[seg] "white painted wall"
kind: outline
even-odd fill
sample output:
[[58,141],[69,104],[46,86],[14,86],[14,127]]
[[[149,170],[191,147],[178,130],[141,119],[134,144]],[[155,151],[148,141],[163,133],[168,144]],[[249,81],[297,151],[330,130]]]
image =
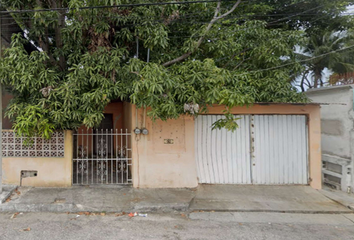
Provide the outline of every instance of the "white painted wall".
[[323,161],[326,161],[340,165],[343,167],[342,172],[342,176],[336,175],[334,176],[342,178],[342,190],[346,191],[348,186],[350,186],[354,189],[353,177],[347,176],[348,168],[352,168],[353,163],[354,141],[352,140],[353,122],[353,90],[354,85],[347,85],[343,86],[338,86],[316,89],[312,89],[306,92],[307,96],[314,102],[319,103],[324,103],[321,107],[321,133],[322,155]]

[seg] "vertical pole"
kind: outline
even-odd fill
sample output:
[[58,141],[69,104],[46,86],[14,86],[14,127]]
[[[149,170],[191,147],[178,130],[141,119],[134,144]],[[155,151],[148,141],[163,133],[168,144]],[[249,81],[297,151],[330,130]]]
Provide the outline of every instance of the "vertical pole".
[[136,58],[139,59],[139,37],[137,32],[136,41]]
[[148,48],[147,57],[147,61],[149,64],[150,54],[150,48]]
[[[1,81],[0,84],[0,192],[1,194],[3,189],[2,182],[2,90]],[[2,13],[0,13],[0,58],[2,58]]]

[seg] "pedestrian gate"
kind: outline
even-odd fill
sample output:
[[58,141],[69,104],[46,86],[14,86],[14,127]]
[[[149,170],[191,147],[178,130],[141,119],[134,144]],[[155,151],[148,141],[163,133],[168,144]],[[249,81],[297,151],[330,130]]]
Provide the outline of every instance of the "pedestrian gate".
[[132,184],[131,169],[132,164],[131,151],[131,134],[126,130],[91,129],[85,130],[81,129],[73,134],[74,138],[73,174],[73,185],[84,185],[107,184]]
[[223,118],[223,115],[201,115],[196,119],[195,126],[195,134],[196,158],[198,177],[200,183],[222,184],[308,184],[308,142],[306,116],[302,115],[240,115],[238,121],[239,127],[235,132],[227,131],[226,129],[216,130],[211,129],[212,124],[219,119]]

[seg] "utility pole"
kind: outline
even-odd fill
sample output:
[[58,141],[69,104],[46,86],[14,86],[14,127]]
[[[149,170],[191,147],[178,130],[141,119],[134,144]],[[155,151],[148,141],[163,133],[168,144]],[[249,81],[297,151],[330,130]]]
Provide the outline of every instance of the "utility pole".
[[[3,189],[2,180],[2,91],[1,80],[0,83],[0,192],[1,194]],[[0,11],[0,60],[2,57],[2,34],[3,36],[2,31],[2,14]]]

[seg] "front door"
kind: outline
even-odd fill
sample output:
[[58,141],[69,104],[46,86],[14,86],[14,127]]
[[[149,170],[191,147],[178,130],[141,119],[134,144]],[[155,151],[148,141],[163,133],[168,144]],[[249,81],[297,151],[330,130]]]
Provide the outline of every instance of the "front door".
[[104,119],[103,119],[98,127],[94,129],[95,134],[94,137],[94,155],[102,157],[108,157],[114,153],[112,137],[108,137],[107,133],[110,133],[113,128],[113,114],[104,114]]

